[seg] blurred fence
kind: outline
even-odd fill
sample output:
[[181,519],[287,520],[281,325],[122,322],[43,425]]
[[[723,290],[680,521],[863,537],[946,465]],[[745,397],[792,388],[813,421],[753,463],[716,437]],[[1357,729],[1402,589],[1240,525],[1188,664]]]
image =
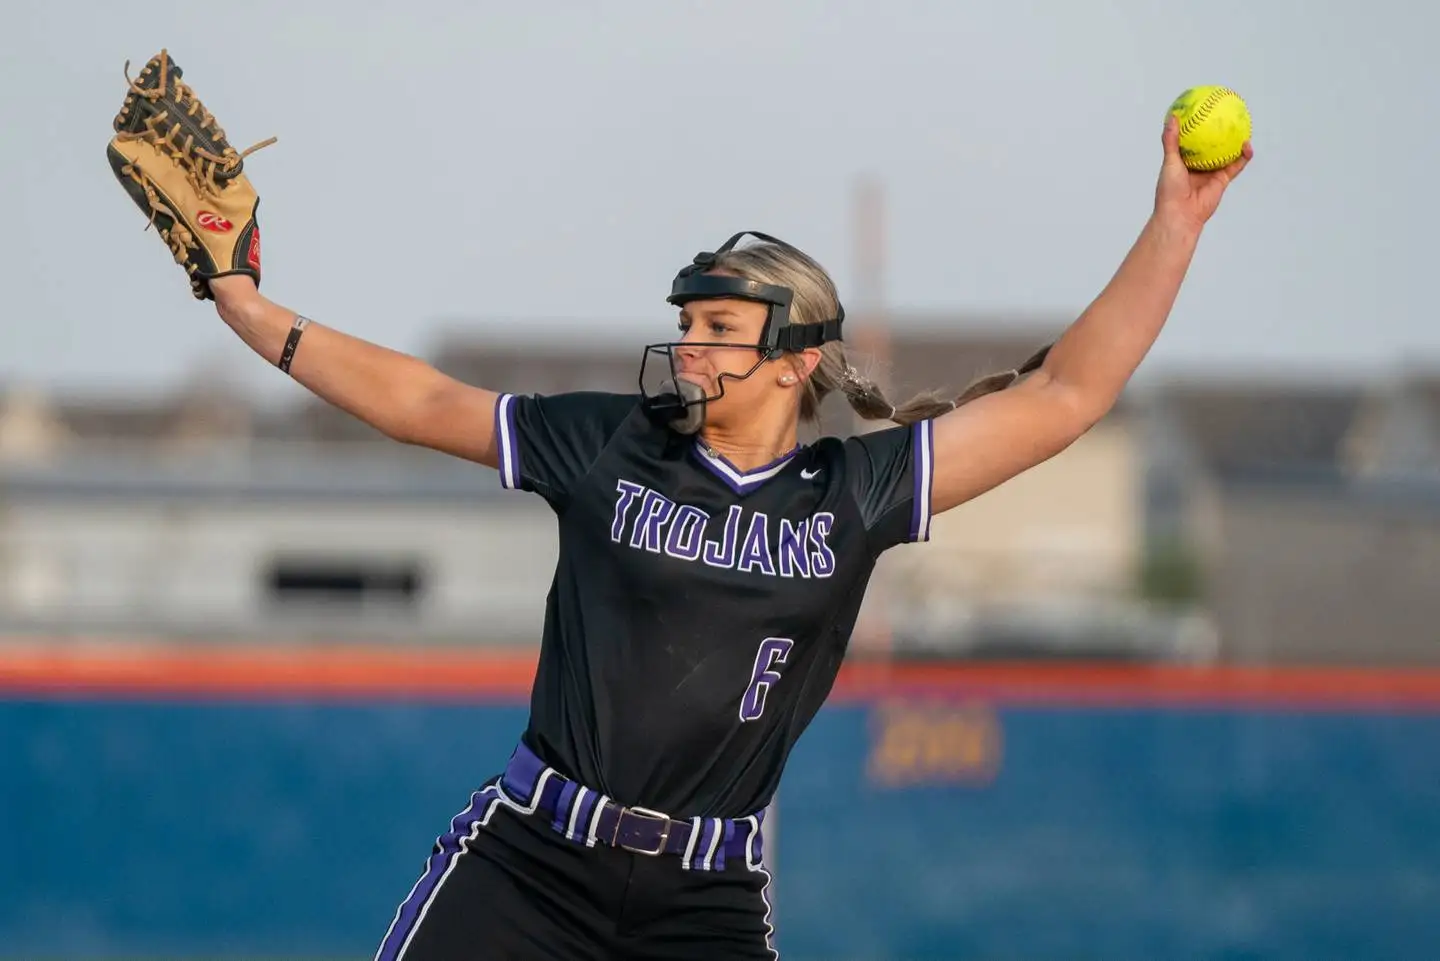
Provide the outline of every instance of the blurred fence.
[[[768,838],[781,957],[803,961],[941,958],[971,961],[1263,958],[1279,961],[1433,961],[1440,931],[1440,674],[1416,672],[853,663],[793,758]],[[437,836],[480,780],[499,769],[523,727],[532,653],[146,649],[105,647],[85,652],[12,648],[0,664],[0,958],[369,958]]]

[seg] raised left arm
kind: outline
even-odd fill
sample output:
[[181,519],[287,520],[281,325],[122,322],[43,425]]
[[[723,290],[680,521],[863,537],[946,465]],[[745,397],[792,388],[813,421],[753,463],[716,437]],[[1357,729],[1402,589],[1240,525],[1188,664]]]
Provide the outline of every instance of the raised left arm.
[[1053,345],[1041,367],[1017,385],[976,399],[934,421],[931,514],[957,506],[1065,450],[1099,421],[1112,407],[1157,338],[1173,306],[1206,222],[1217,208],[1224,191],[1254,155],[1248,142],[1240,159],[1226,168],[1206,173],[1190,172],[1180,159],[1175,119],[1168,116],[1162,137],[1164,153],[1154,212],[1109,284]]

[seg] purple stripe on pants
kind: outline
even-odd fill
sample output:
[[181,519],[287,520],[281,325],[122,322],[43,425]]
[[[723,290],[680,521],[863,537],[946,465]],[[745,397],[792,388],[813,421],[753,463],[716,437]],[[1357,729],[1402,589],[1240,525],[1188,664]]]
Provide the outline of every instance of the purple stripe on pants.
[[[462,841],[476,832],[480,823],[488,819],[489,813],[499,801],[496,787],[492,785],[473,793],[469,806],[452,820],[449,831],[436,840],[436,850],[426,862],[426,869],[396,913],[396,917],[381,944],[374,961],[397,961],[422,912],[438,890],[453,860],[460,852]],[[485,810],[482,814],[475,814],[483,802]]]

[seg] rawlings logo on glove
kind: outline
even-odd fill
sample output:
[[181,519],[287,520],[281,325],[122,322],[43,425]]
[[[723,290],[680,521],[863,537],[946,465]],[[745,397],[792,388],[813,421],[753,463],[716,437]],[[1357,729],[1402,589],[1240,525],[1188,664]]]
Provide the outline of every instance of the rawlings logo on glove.
[[207,282],[222,275],[247,274],[260,283],[258,195],[243,172],[244,157],[276,141],[273,137],[239,153],[230,145],[222,128],[189,86],[181,82],[182,71],[163,50],[148,62],[137,78],[130,80],[127,60],[125,74],[129,91],[113,124],[115,132],[106,149],[111,169],[123,188],[156,229],[178,263],[186,269],[196,299],[214,299]]
[[210,211],[202,210],[197,217],[198,224],[206,229],[218,232],[227,232],[233,229],[233,224],[225,218]]

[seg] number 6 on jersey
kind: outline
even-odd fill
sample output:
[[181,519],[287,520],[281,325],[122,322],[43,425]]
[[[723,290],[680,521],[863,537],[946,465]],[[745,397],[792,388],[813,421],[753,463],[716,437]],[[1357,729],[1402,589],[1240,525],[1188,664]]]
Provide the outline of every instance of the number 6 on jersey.
[[750,681],[741,702],[739,719],[743,722],[754,721],[762,716],[768,690],[781,679],[781,675],[773,668],[786,662],[794,641],[788,638],[770,637],[763,640],[758,648]]

